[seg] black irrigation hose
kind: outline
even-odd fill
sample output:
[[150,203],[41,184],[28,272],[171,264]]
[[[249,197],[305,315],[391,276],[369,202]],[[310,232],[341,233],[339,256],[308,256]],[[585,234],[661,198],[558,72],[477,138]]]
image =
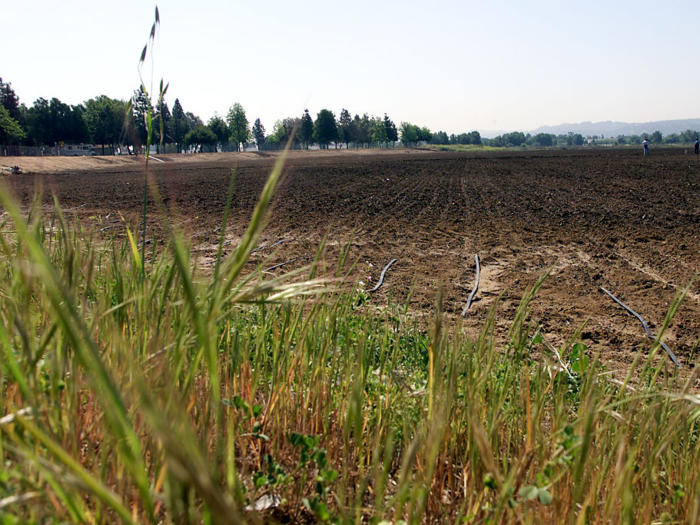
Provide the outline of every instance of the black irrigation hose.
[[392,259],[385,267],[381,273],[379,281],[375,287],[367,292],[368,293],[372,293],[376,291],[380,288],[383,283],[387,270],[396,262],[397,262],[397,259]]
[[286,242],[286,239],[282,239],[269,246],[265,245],[261,245],[257,247],[250,252],[251,254],[263,249],[271,248],[280,244]]
[[303,257],[298,257],[291,260],[284,262],[263,270],[264,272],[268,272],[283,266],[299,260],[305,258]]
[[[652,333],[649,328],[645,320],[637,313],[622,302],[606,289],[602,287],[600,289],[608,295],[617,303],[624,308],[630,313],[636,317],[641,323],[644,329],[647,334],[648,338],[655,341],[656,337]],[[675,355],[665,343],[661,341],[658,342],[666,352],[677,367],[683,367],[679,361]]]
[[478,289],[480,277],[480,265],[479,258],[478,254],[475,255],[476,269],[476,281],[473,289],[468,298],[467,303],[464,308],[461,315],[464,317],[467,311],[470,307],[472,303],[474,297]]

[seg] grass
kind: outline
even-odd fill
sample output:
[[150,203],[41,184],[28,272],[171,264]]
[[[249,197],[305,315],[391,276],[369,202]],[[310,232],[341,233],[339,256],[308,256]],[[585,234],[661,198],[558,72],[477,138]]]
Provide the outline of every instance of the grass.
[[[153,195],[163,237],[146,246],[147,213],[125,239],[105,237],[64,216],[58,202],[46,211],[41,194],[26,210],[6,191],[0,191],[0,414],[0,524],[39,523],[264,523],[268,522],[401,523],[697,523],[700,519],[700,397],[694,393],[695,372],[683,381],[658,355],[658,344],[640,353],[623,381],[615,380],[577,339],[557,349],[546,344],[527,314],[545,273],[524,296],[505,343],[495,340],[496,305],[476,341],[464,337],[461,328],[448,329],[438,299],[430,331],[419,330],[405,305],[376,306],[349,280],[353,267],[345,249],[338,260],[327,260],[322,246],[310,267],[273,279],[247,266],[283,170],[284,153],[271,173],[242,241],[230,255],[222,256],[228,215],[224,213],[217,259],[212,273],[201,273],[184,237],[170,221],[147,168],[143,195]],[[142,65],[159,23],[158,13],[141,60]],[[681,293],[669,310],[666,328],[683,297]],[[154,125],[150,112],[147,118],[150,145]]]
[[212,275],[199,273],[184,239],[161,213],[164,236],[143,258],[130,230],[126,239],[102,238],[63,216],[58,203],[46,213],[39,198],[25,211],[5,192],[0,196],[4,210],[0,233],[0,450],[5,468],[0,472],[0,523],[225,523],[287,521],[381,522],[576,523],[696,523],[700,517],[699,432],[700,398],[692,390],[695,374],[682,382],[653,346],[647,358],[638,357],[624,381],[614,381],[584,345],[574,340],[558,350],[547,346],[528,317],[528,307],[546,274],[522,300],[505,344],[494,340],[495,307],[477,340],[466,339],[459,328],[447,331],[438,300],[430,332],[419,331],[405,306],[361,304],[356,287],[344,278],[353,270],[346,251],[339,261],[327,261],[321,247],[314,266],[274,280],[243,269],[263,227],[266,211],[281,174],[282,159],[273,171],[241,244],[229,256],[220,258]]

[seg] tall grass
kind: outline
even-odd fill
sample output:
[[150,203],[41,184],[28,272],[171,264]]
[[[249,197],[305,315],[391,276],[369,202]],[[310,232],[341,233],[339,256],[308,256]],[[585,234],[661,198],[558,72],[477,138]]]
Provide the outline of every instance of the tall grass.
[[184,238],[167,223],[162,247],[146,266],[134,239],[101,238],[64,217],[57,203],[47,215],[37,201],[24,212],[5,191],[0,196],[4,212],[0,233],[0,452],[4,466],[0,474],[0,516],[4,523],[229,523],[274,521],[423,522],[696,523],[700,517],[699,432],[700,398],[694,393],[695,373],[683,382],[655,356],[658,346],[641,353],[624,380],[613,379],[585,346],[576,341],[554,350],[528,319],[528,307],[546,275],[524,296],[505,345],[492,336],[498,309],[492,311],[478,340],[464,338],[460,329],[447,330],[438,300],[431,332],[418,331],[405,305],[358,306],[358,297],[342,279],[352,268],[345,251],[339,261],[326,260],[321,250],[314,268],[270,281],[247,265],[281,172],[279,163],[270,177],[243,241],[210,276],[198,272]]

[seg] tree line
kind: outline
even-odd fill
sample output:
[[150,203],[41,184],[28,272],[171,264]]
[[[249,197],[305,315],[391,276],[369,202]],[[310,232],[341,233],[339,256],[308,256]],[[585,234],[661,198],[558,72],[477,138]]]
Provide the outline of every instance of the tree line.
[[152,143],[158,148],[169,145],[176,151],[238,151],[254,143],[259,149],[279,149],[289,142],[293,148],[308,148],[314,145],[322,149],[330,147],[367,147],[371,145],[394,145],[400,141],[403,145],[412,146],[420,143],[443,144],[483,144],[478,131],[448,136],[444,131],[434,133],[427,129],[404,121],[397,126],[389,116],[352,115],[347,109],[342,109],[337,118],[331,110],[323,109],[313,117],[307,109],[298,117],[288,117],[275,122],[269,135],[259,118],[251,124],[241,103],[234,103],[224,117],[216,113],[206,124],[195,114],[185,111],[179,99],[175,99],[172,110],[162,98],[154,104],[142,87],[137,88],[129,100],[116,99],[101,95],[76,105],[68,105],[56,98],[49,99],[39,98],[29,107],[22,103],[9,82],[4,82],[0,77],[0,145],[54,146],[61,143],[79,144],[90,143],[101,147],[103,155],[107,149],[113,150],[121,146],[129,146],[129,152],[137,152],[146,144],[148,132],[146,116],[150,113],[153,121]]
[[[241,103],[234,103],[223,117],[217,113],[205,124],[201,118],[191,112],[185,111],[179,100],[175,99],[172,110],[161,97],[154,105],[142,87],[137,88],[129,100],[113,99],[103,94],[77,105],[68,105],[55,98],[49,99],[39,98],[29,107],[22,103],[10,84],[0,79],[0,145],[54,146],[61,143],[76,144],[87,143],[101,146],[101,153],[126,145],[130,152],[138,153],[146,143],[148,133],[146,116],[150,113],[154,121],[152,142],[159,153],[161,145],[177,152],[238,151],[252,144],[261,150],[281,148],[290,141],[292,148],[307,149],[314,145],[322,149],[330,147],[346,147],[393,146],[398,142],[408,147],[420,144],[507,147],[535,146],[541,147],[581,146],[589,142],[600,143],[605,137],[585,137],[573,133],[557,135],[545,133],[529,134],[517,131],[500,135],[490,139],[482,138],[478,131],[449,135],[443,131],[432,132],[429,128],[403,121],[397,126],[387,114],[382,117],[353,114],[343,108],[337,117],[331,110],[323,109],[313,117],[307,109],[298,117],[289,117],[276,121],[269,135],[258,117],[251,125]],[[641,135],[610,137],[604,143],[616,145],[638,144],[647,136],[653,144],[693,143],[698,135],[697,131],[688,130],[663,137],[660,131]]]

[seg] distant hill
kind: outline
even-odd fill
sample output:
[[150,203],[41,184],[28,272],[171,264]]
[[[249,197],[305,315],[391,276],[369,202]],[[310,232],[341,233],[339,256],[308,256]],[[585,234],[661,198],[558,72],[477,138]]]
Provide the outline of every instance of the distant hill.
[[646,133],[652,133],[658,130],[665,136],[669,134],[682,132],[689,129],[694,130],[700,130],[700,118],[691,119],[669,120],[639,123],[633,123],[606,121],[602,122],[584,122],[573,124],[563,124],[552,126],[542,126],[531,132],[531,134],[544,133],[549,133],[557,135],[570,133],[579,133],[585,136],[590,136],[595,135],[609,137],[615,137],[619,135],[640,135]]

